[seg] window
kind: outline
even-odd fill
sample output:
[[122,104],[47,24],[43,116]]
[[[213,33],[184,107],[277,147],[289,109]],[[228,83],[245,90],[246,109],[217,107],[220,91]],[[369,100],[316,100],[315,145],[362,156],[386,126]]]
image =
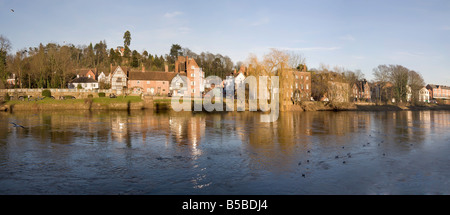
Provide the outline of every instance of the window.
[[304,76],[303,78],[303,74],[301,77],[301,80],[303,80]]
[[304,85],[302,83],[301,85],[301,89],[303,90],[304,89]]
[[295,75],[295,78],[298,79],[298,75]]
[[137,84],[140,84],[140,81],[137,81]]
[[150,81],[147,81],[147,84],[150,84]]
[[195,82],[193,81],[192,80],[191,85],[195,86]]
[[309,86],[310,85],[306,84],[306,89],[309,90]]
[[192,89],[192,93],[195,93],[195,89]]
[[195,74],[193,73],[191,73],[191,77],[195,77]]
[[306,80],[309,80],[309,76],[306,76]]

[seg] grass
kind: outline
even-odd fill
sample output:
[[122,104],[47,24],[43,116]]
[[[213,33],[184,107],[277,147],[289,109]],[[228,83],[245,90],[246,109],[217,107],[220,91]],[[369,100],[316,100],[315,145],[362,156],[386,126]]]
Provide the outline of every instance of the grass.
[[129,103],[127,102],[133,103],[140,102],[143,100],[139,97],[141,96],[125,96],[127,97],[121,96],[119,96],[116,98],[103,97],[95,98],[93,99],[93,103],[105,104],[118,103]]

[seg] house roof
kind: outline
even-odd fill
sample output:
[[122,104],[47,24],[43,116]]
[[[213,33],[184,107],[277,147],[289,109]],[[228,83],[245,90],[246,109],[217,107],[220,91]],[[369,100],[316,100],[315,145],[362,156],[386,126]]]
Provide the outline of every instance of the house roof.
[[146,72],[139,72],[135,71],[137,72],[129,72],[129,80],[145,80],[164,81],[170,81],[178,74],[186,76],[186,74],[185,73],[165,72],[158,71]]
[[435,88],[439,88],[443,89],[450,90],[450,87],[448,86],[442,85],[438,85],[430,84],[427,86],[429,86],[434,89]]
[[80,77],[76,78],[69,82],[72,83],[96,83],[98,82],[93,79],[88,77]]
[[79,75],[88,75],[86,74],[90,71],[95,74],[94,71],[96,69],[88,69],[84,68],[86,69],[79,69],[75,70],[75,73]]

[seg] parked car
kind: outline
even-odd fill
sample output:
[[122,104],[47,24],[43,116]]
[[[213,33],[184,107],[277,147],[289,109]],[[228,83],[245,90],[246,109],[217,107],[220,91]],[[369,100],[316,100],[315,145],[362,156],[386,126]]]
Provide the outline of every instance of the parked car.
[[110,96],[108,97],[112,98],[116,98],[118,97],[114,94],[110,94]]
[[438,104],[437,100],[434,99],[429,102],[432,104]]

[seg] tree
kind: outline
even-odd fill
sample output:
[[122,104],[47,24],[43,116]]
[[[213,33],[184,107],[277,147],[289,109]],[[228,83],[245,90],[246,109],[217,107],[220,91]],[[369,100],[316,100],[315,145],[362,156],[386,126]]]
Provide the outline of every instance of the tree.
[[124,40],[124,47],[129,47],[131,43],[131,33],[127,30],[124,34],[123,38]]
[[407,96],[408,90],[407,88],[409,76],[409,69],[406,68],[400,65],[390,65],[391,70],[390,73],[390,77],[392,84],[393,82],[394,95],[396,99],[396,101],[405,102],[407,101]]
[[414,103],[418,102],[419,98],[419,91],[424,87],[425,83],[425,82],[421,74],[415,71],[409,71],[408,78],[408,85],[411,89],[411,101]]
[[182,47],[178,44],[172,44],[170,51],[169,57],[170,56],[169,62],[170,64],[174,64],[178,57],[179,55],[180,57],[183,53],[182,52]]
[[2,35],[0,35],[0,78],[3,83],[4,86],[6,86],[6,79],[8,78],[7,65],[7,55],[11,48],[11,44],[9,40],[10,39],[8,39]]
[[390,67],[389,67],[386,65],[379,65],[379,66],[373,69],[373,76],[375,77],[375,81],[378,82],[380,91],[379,94],[380,92],[379,98],[378,98],[381,103],[382,99],[382,92],[383,90],[385,94],[384,95],[385,101],[386,101],[391,98],[388,98],[388,90],[387,85],[390,80]]

